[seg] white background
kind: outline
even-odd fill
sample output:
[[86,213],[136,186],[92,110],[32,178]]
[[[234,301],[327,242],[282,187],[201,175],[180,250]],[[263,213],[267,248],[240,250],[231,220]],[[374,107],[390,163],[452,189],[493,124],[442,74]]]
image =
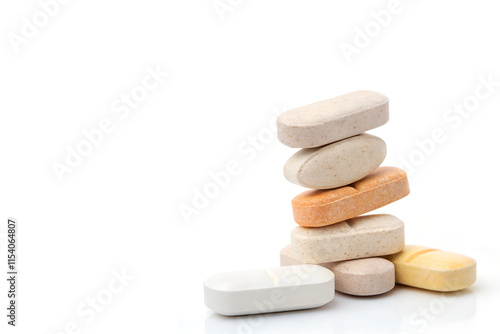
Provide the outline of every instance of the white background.
[[[447,109],[471,100],[482,76],[500,82],[499,8],[491,1],[401,1],[399,12],[348,62],[340,47],[342,42],[352,44],[357,32],[375,19],[370,13],[387,9],[389,1],[229,1],[231,9],[220,16],[211,1],[95,1],[69,1],[16,51],[8,36],[21,35],[24,22],[42,9],[36,0],[1,2],[0,85],[0,142],[2,162],[0,168],[1,269],[6,265],[5,225],[9,215],[19,220],[19,327],[9,328],[2,310],[0,333],[64,333],[67,326],[66,333],[235,333],[285,333],[432,333],[445,329],[458,333],[478,332],[493,328],[499,306],[498,225],[500,86],[464,119],[446,122]],[[294,224],[289,200],[305,189],[287,182],[282,175],[282,165],[296,151],[280,144],[274,136],[252,149],[250,137],[269,134],[275,113],[359,89],[376,90],[390,97],[390,122],[371,132],[387,141],[388,155],[383,165],[399,166],[401,160],[419,156],[417,142],[426,141],[437,128],[443,129],[447,140],[434,146],[409,176],[411,195],[376,212],[393,214],[405,221],[407,242],[458,252],[477,259],[479,277],[475,285],[443,302],[444,295],[401,286],[381,297],[359,298],[338,294],[331,304],[319,309],[268,315],[247,328],[249,318],[227,318],[215,315],[203,304],[203,280],[214,272],[279,266],[279,250],[287,244]],[[114,127],[81,163],[59,181],[52,167],[54,162],[64,163],[68,146],[74,149],[85,138],[81,131],[95,129],[103,119],[112,119]],[[180,204],[191,205],[196,189],[201,190],[211,181],[209,173],[222,171],[232,159],[238,162],[241,171],[202,209],[186,221],[180,213]],[[147,67],[168,71],[168,77],[122,120],[112,107],[116,100],[139,86],[147,74]],[[109,292],[108,284],[118,287],[113,273],[124,271],[133,278],[118,293]],[[92,313],[86,303],[97,296],[106,302],[101,311]],[[4,279],[0,285],[1,309],[5,310],[7,285]]]

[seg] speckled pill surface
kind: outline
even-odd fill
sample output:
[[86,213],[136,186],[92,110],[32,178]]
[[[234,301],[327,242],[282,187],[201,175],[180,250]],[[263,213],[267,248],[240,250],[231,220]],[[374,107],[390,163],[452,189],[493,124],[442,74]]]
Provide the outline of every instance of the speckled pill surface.
[[278,139],[284,144],[293,148],[309,148],[321,146],[365,132],[385,124],[389,119],[389,100],[385,95],[371,91],[362,90],[349,93],[284,112],[278,117],[277,126]]
[[363,259],[344,261],[332,263],[330,269],[334,272],[335,276],[336,290],[343,293],[359,296],[369,296],[383,294],[393,289],[395,285],[395,267],[390,261],[380,258],[367,258]]
[[[297,265],[302,264],[306,264],[296,259],[292,256],[291,245],[287,245],[287,246],[280,250],[280,265],[283,266]],[[332,263],[317,263],[315,264],[329,269]]]
[[406,172],[396,167],[380,167],[364,178],[347,186],[328,190],[309,190],[302,193],[295,197],[292,201],[292,207],[294,219],[297,224],[307,227],[319,227],[334,224],[358,216],[386,205],[404,197],[409,194],[409,187]]
[[298,185],[313,189],[328,189],[341,187],[357,181],[361,179],[380,166],[386,155],[386,145],[383,140],[375,136],[367,134],[362,134],[345,139],[317,148],[309,148],[300,150],[291,157],[286,163],[283,170],[285,178],[289,181]]
[[[395,272],[394,265],[390,261],[380,258],[365,258],[361,259],[351,260],[337,262],[319,263],[317,265],[330,269],[335,275],[335,289],[340,292],[358,296],[368,296],[382,294],[393,289],[395,285]],[[280,266],[286,266],[304,264],[292,257],[290,244],[280,251]]]
[[424,289],[444,292],[461,290],[470,286],[476,281],[476,261],[469,257],[455,253],[419,246],[411,245],[407,245],[402,252],[385,257],[395,265],[396,275],[396,283]]
[[293,258],[303,263],[308,263],[315,264],[378,256],[393,254],[401,251],[404,247],[404,225],[402,221],[396,217],[391,215],[384,214],[382,215],[370,215],[353,218],[341,223],[319,228],[310,228],[298,226],[292,230],[291,237],[291,254]]

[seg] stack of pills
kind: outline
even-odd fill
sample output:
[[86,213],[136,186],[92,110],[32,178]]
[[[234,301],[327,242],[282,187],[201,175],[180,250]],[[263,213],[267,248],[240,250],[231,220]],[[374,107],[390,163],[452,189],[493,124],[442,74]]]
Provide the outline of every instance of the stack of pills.
[[383,139],[363,133],[385,124],[389,119],[389,99],[380,93],[369,91],[357,91],[285,112],[278,119],[278,139],[291,148],[302,148],[288,160],[284,167],[284,176],[291,182],[311,189],[300,194],[292,200],[293,218],[299,226],[292,231],[290,244],[280,251],[281,266],[304,264],[317,264],[329,269],[335,274],[335,290],[352,295],[365,296],[381,294],[391,290],[398,283],[439,291],[453,291],[466,288],[475,282],[475,260],[461,255],[417,246],[405,246],[403,221],[388,214],[358,216],[405,197],[410,192],[407,177],[403,170],[393,167],[379,167],[386,157],[386,145]]
[[388,98],[381,94],[369,91],[358,91],[285,112],[278,118],[278,136],[281,142],[288,146],[301,149],[288,160],[284,168],[285,177],[291,182],[311,189],[300,194],[292,200],[293,217],[298,226],[291,233],[291,244],[281,250],[281,267],[215,274],[204,282],[205,305],[216,312],[225,315],[253,314],[313,308],[326,304],[333,299],[335,290],[348,294],[360,296],[378,295],[390,291],[397,283],[437,291],[456,291],[472,285],[476,278],[476,262],[471,258],[458,254],[425,247],[405,245],[403,221],[389,214],[359,216],[405,197],[410,192],[406,172],[394,167],[379,167],[386,155],[386,144],[382,139],[363,133],[386,123],[389,119]]

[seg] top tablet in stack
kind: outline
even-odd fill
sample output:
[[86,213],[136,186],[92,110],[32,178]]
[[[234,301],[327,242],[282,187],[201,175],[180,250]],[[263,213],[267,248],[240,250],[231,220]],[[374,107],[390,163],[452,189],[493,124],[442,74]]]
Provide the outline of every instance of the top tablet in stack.
[[354,136],[378,127],[388,122],[389,118],[389,100],[385,95],[371,91],[356,91],[330,99],[318,102],[302,107],[290,110],[280,115],[277,122],[278,138],[284,145],[294,148],[313,148],[321,146]]

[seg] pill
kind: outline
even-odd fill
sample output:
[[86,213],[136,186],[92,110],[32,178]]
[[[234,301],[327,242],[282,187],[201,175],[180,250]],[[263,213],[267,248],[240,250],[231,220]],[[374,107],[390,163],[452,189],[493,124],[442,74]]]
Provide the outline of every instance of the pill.
[[385,124],[389,119],[389,100],[385,95],[371,91],[357,91],[287,111],[279,116],[277,122],[277,131],[278,139],[284,144],[293,148],[308,148],[317,147],[356,135]]
[[385,259],[374,257],[354,260],[344,261],[332,263],[330,269],[335,273],[335,283],[337,291],[347,294],[359,296],[369,296],[382,294],[392,290],[395,286],[395,267],[391,262]]
[[291,241],[292,257],[303,263],[309,263],[314,264],[386,255],[393,254],[402,251],[404,247],[404,224],[400,219],[394,216],[385,214],[378,215],[369,215],[353,218],[341,223],[318,228],[311,228],[298,226],[293,229],[291,235]]
[[292,201],[292,207],[294,219],[297,224],[308,227],[319,227],[334,224],[363,214],[381,207],[404,197],[409,193],[409,187],[406,173],[401,169],[394,167],[380,167],[364,178],[349,185],[335,189],[323,190],[309,190],[302,193],[295,197]]
[[386,145],[383,140],[375,136],[367,134],[361,134],[324,146],[317,148],[309,148],[300,150],[291,157],[286,163],[283,170],[286,179],[291,182],[308,188],[317,189],[330,189],[344,186],[359,180],[366,176],[380,166],[386,155]]
[[411,245],[407,245],[402,252],[385,257],[395,265],[396,275],[396,283],[424,289],[444,292],[461,290],[470,286],[476,281],[476,261],[469,257],[455,253],[419,246]]
[[[317,264],[330,270],[334,273],[335,279],[335,289],[340,292],[347,294],[359,296],[369,296],[383,294],[393,289],[395,285],[395,269],[393,264],[388,260],[376,257],[371,258],[367,258],[343,261],[322,263]],[[303,264],[293,257],[290,244],[280,251],[280,265],[285,266]]]
[[333,299],[335,290],[334,275],[330,270],[316,265],[305,264],[301,265],[255,270],[240,271],[215,274],[204,281],[204,295],[205,305],[215,312],[224,315],[230,316],[276,312],[314,308],[324,305]]

